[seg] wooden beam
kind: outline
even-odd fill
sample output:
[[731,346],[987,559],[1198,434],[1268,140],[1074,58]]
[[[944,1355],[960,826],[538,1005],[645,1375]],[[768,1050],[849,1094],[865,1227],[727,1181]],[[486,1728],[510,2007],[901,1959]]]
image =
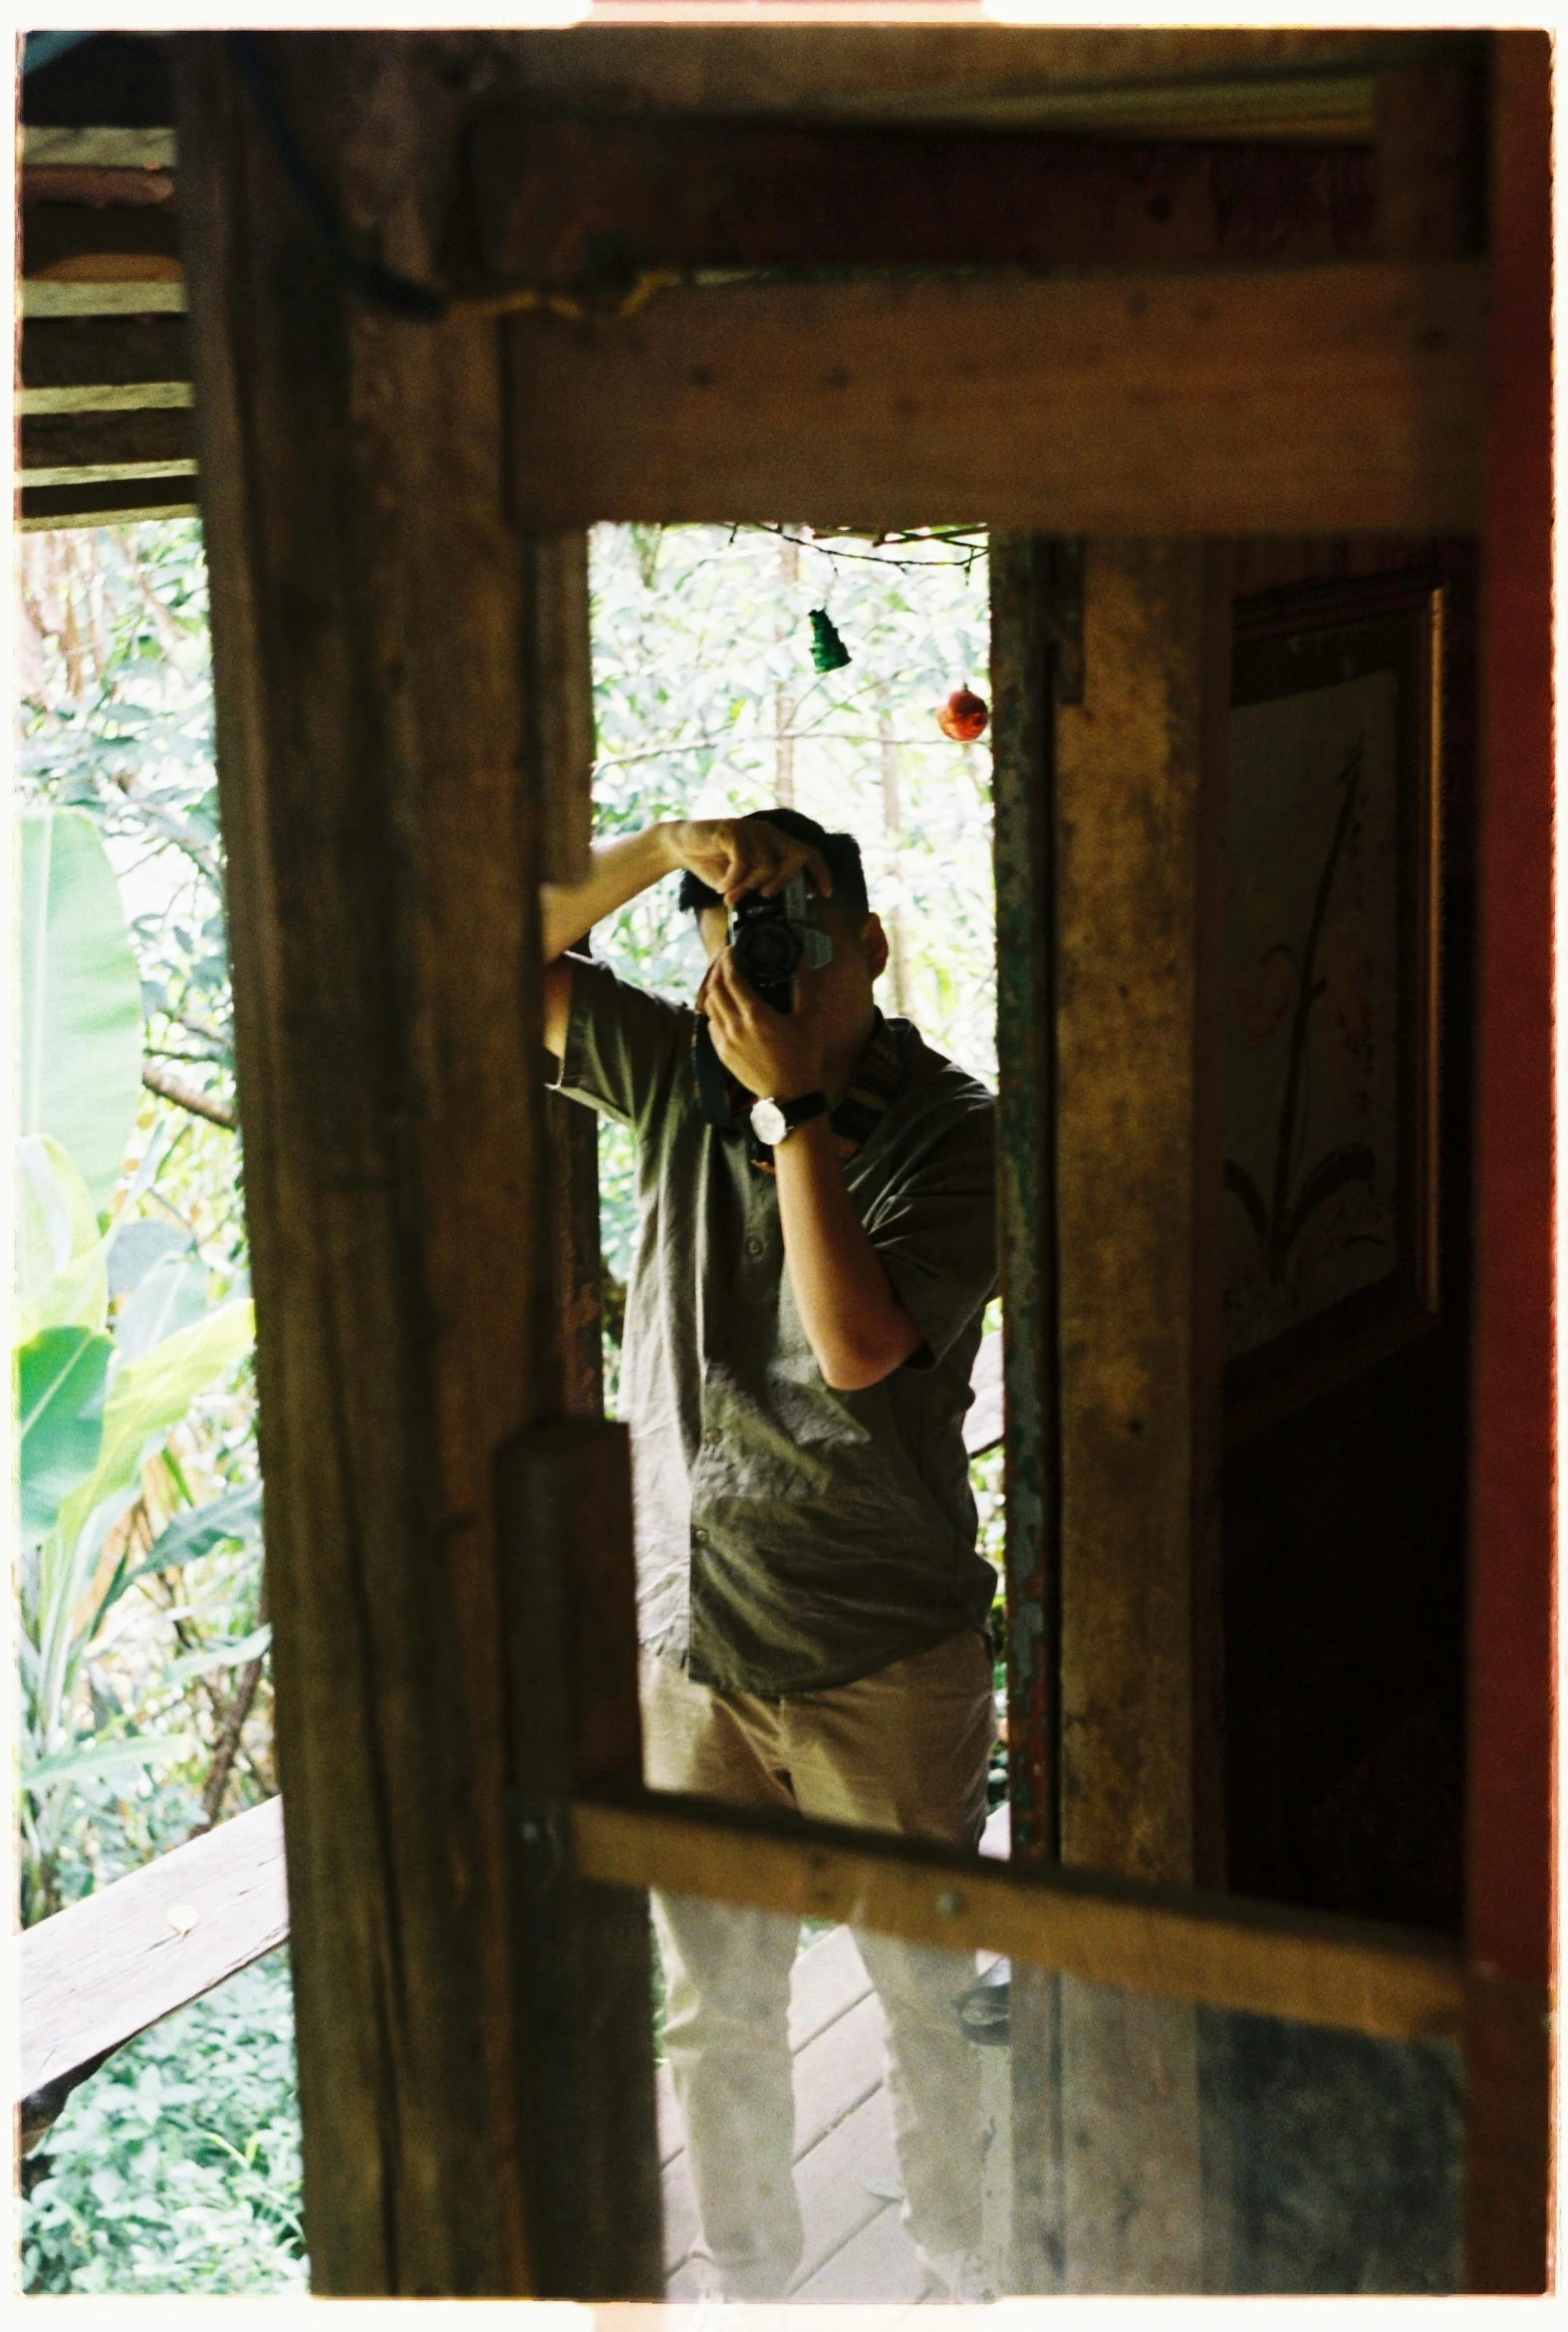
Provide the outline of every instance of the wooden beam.
[[120,279],[84,280],[25,279],[20,286],[22,321],[109,317],[130,318],[184,315],[187,304],[183,279],[139,277]]
[[467,157],[474,242],[488,280],[563,283],[668,267],[989,264],[1021,267],[1196,264],[1220,259],[1310,262],[1369,251],[1376,196],[1372,150],[1359,147],[1164,144],[909,130],[558,116],[497,108],[482,115],[471,132]]
[[24,2098],[57,2084],[221,1982],[286,1940],[289,1926],[281,1800],[276,1798],[209,1831],[20,1934],[14,1944],[20,1988],[20,2047],[16,2094]]
[[[1220,1020],[1216,970],[1204,942],[1222,916],[1223,714],[1229,697],[1228,578],[1197,540],[1089,541],[1084,568],[1084,698],[1056,708],[1055,815],[1059,835],[1056,1161],[1062,1390],[1061,1855],[1072,1864],[1188,1884],[1195,1869],[1193,1653],[1197,1544],[1216,1514],[1220,1384],[1217,1213],[1222,1064],[1205,1060],[1199,1036]],[[1223,1857],[1212,1856],[1204,1883],[1224,1884]]]
[[[522,1833],[502,1461],[558,1401],[541,1076],[539,706],[530,693],[531,561],[507,510],[508,414],[499,335],[479,322],[433,331],[353,307],[283,173],[224,38],[208,34],[179,44],[181,173],[192,311],[249,1222],[257,1309],[261,1451],[269,1486],[268,1576],[289,1850],[306,2201],[314,2287],[321,2294],[529,2295],[548,2271],[550,2195],[535,2177],[552,2101],[538,2086],[554,2045],[530,1979],[541,1941],[525,1877],[538,1861]],[[446,219],[447,165],[485,40],[382,36],[273,41],[269,54],[280,103],[344,216],[397,212],[396,264],[433,279]],[[576,2040],[629,2101],[616,2132],[636,2131],[635,2082],[650,2057],[645,1928],[643,2020],[587,2014]],[[601,2256],[578,2256],[576,2289],[605,2297],[604,2276],[651,2249],[640,2209]],[[640,2155],[604,2154],[602,2177],[632,2195],[653,2147],[651,2121]]]
[[600,1419],[541,1425],[503,1451],[497,1469],[509,1674],[509,1819],[520,1846],[514,1861],[514,1943],[532,2018],[519,2146],[530,2206],[534,2290],[542,2297],[613,2298],[659,2286],[659,2215],[648,1905],[641,1895],[585,1883],[572,1850],[572,1798],[597,1781],[635,1792],[641,1785],[642,1755],[629,1436],[625,1427]]
[[1468,2043],[1466,2276],[1471,2291],[1541,2292],[1553,2274],[1553,1992],[1557,1975],[1557,1425],[1553,1288],[1557,1202],[1554,1127],[1554,697],[1553,693],[1552,55],[1544,32],[1494,35],[1492,250],[1485,527],[1481,547],[1481,747],[1478,816],[1473,1441],[1470,1492],[1465,1928],[1468,1948],[1481,1978]]
[[84,478],[72,484],[24,487],[21,493],[21,531],[38,531],[70,526],[124,524],[144,520],[200,515],[193,472],[106,481]]
[[122,316],[52,320],[31,317],[21,339],[21,383],[25,390],[82,386],[128,386],[145,383],[190,383],[189,329],[181,316]]
[[1060,1361],[1054,1130],[1057,945],[1054,757],[1056,695],[1081,686],[1081,546],[1026,533],[994,532],[990,539],[991,669],[997,990],[998,1114],[997,1231],[1003,1330],[1008,1791],[1011,1854],[1018,1859],[1055,1859],[1060,1853]]
[[115,207],[174,206],[177,182],[171,170],[76,164],[27,166],[22,172],[21,199],[24,207],[42,203]]
[[508,62],[531,95],[558,103],[631,112],[1076,130],[1096,134],[1374,137],[1376,78],[1381,71],[1435,51],[1444,36],[1304,29],[1045,27],[918,23],[894,30],[889,24],[642,25],[624,21],[528,35]]
[[177,144],[172,128],[69,127],[27,124],[23,131],[23,159],[26,170],[36,167],[157,171],[173,171],[177,163]]
[[158,410],[188,410],[193,402],[193,389],[188,382],[149,382],[127,385],[84,385],[17,391],[17,409],[22,417],[82,413],[121,413]]
[[31,472],[144,463],[167,469],[194,459],[194,430],[189,406],[119,410],[95,410],[23,415],[20,430],[20,475],[24,483]]
[[635,1804],[580,1798],[573,1815],[579,1871],[606,1886],[665,1888],[798,1917],[849,1923],[956,1952],[991,1949],[1027,1966],[1055,1969],[1103,1986],[1405,2040],[1458,2033],[1465,1983],[1457,1952],[1403,1931],[1048,1866],[1012,1865],[816,1823],[774,1823],[695,1799],[651,1794]]
[[531,318],[515,321],[518,515],[533,526],[564,526],[601,518],[711,522],[790,509],[815,522],[866,527],[964,521],[1075,532],[1463,530],[1478,513],[1484,276],[1477,262],[1441,266],[1355,265],[1173,275],[1124,271],[1025,282],[921,281],[800,286],[736,285],[666,292],[624,324],[591,331]]

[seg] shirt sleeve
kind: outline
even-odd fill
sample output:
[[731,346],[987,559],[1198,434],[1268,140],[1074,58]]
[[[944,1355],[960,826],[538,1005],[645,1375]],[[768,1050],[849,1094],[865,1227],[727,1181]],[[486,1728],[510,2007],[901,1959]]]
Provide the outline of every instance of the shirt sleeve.
[[688,1076],[693,1014],[687,1009],[621,980],[604,963],[572,954],[572,988],[568,1027],[557,1085],[561,1092],[642,1133],[678,1093],[680,1077]]
[[925,1348],[905,1365],[915,1369],[933,1367],[972,1323],[994,1291],[997,1278],[994,1108],[977,1104],[927,1151],[882,1199],[867,1227],[899,1297],[923,1337]]

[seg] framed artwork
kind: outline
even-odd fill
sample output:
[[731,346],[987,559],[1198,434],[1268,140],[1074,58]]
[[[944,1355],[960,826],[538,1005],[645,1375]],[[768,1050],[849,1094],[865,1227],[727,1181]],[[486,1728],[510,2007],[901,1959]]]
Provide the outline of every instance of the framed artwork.
[[1230,714],[1225,987],[1224,1349],[1229,1430],[1246,1431],[1297,1406],[1431,1326],[1437,1311],[1437,1143],[1441,591],[1427,574],[1398,574],[1275,593],[1236,603]]

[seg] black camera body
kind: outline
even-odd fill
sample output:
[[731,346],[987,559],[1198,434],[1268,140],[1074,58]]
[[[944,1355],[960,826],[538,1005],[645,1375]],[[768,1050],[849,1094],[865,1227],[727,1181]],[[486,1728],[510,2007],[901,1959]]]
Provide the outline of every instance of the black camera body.
[[770,1006],[786,1014],[793,1009],[793,977],[803,962],[812,969],[821,969],[832,959],[832,941],[812,920],[808,883],[803,873],[794,877],[777,897],[766,898],[754,893],[745,895],[732,909],[729,936],[737,971]]
[[[819,970],[832,960],[832,940],[812,921],[809,887],[804,874],[796,876],[776,898],[746,894],[732,910],[728,934],[738,971],[765,1001],[784,1014],[793,1010],[793,978],[802,963]],[[693,1026],[692,1065],[699,1110],[705,1122],[726,1133],[746,1132],[751,1096],[722,1070],[705,1016],[698,1013]]]

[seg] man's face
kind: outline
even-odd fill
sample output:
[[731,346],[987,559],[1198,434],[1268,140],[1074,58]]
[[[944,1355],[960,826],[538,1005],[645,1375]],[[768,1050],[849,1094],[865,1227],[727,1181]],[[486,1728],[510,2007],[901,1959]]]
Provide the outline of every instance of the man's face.
[[[833,942],[832,960],[815,975],[826,1044],[849,1041],[863,1029],[873,1009],[873,983],[885,967],[889,949],[879,916],[873,915],[852,929],[833,899],[812,899],[812,919]],[[705,953],[711,961],[727,943],[728,915],[722,906],[703,909],[698,924]]]

